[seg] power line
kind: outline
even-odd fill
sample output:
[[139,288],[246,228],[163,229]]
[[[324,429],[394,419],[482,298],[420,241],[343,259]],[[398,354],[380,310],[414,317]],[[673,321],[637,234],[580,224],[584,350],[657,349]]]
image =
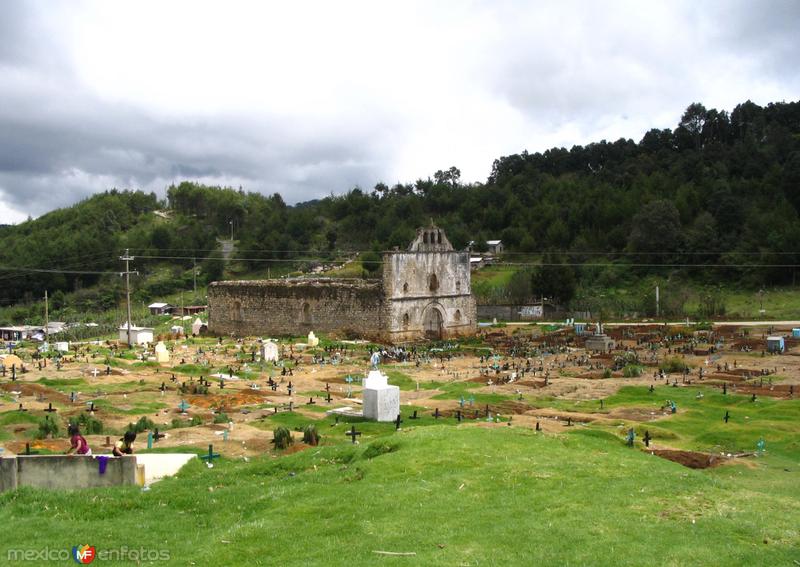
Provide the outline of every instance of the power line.
[[[586,266],[609,267],[663,267],[686,268],[696,267],[715,268],[743,268],[754,267],[777,268],[791,268],[800,267],[800,264],[737,263],[732,264],[720,263],[633,263],[627,262],[623,263],[603,262],[496,262],[492,265],[527,267],[546,266],[568,266],[579,267]],[[231,257],[227,261],[240,261],[274,263],[321,262],[333,262],[332,260],[316,257],[302,257],[287,259],[253,258]],[[181,256],[151,256],[145,255],[138,258],[173,260],[193,260],[195,257]],[[381,265],[385,263],[381,260],[367,261],[361,261],[371,265]]]

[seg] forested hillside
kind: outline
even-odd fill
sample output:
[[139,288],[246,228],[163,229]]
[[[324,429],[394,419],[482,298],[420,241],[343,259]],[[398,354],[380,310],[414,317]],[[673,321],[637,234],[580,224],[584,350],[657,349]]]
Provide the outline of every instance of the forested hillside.
[[508,252],[504,259],[523,270],[537,264],[556,264],[534,273],[534,285],[559,288],[561,280],[613,283],[623,277],[678,275],[702,282],[725,280],[754,286],[795,283],[795,266],[800,260],[800,102],[777,103],[762,107],[747,101],[729,113],[692,103],[674,129],[651,130],[638,142],[623,139],[497,158],[486,183],[464,184],[455,166],[410,184],[376,184],[373,189],[357,188],[320,200],[288,207],[280,195],[270,196],[185,182],[169,188],[164,203],[154,195],[133,191],[110,191],[20,225],[0,229],[0,300],[4,305],[40,295],[44,290],[68,292],[96,283],[112,274],[70,272],[119,272],[119,256],[126,247],[139,256],[136,267],[145,272],[164,262],[174,268],[190,269],[196,257],[206,280],[221,275],[218,238],[229,238],[233,229],[240,266],[246,271],[264,269],[264,260],[331,260],[349,251],[377,251],[408,244],[418,227],[432,220],[444,228],[454,245],[462,248],[471,240],[502,239]]

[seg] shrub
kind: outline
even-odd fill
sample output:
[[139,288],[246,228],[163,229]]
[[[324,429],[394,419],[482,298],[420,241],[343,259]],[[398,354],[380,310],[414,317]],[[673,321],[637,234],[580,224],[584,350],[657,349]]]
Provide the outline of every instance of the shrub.
[[309,424],[304,428],[303,433],[303,443],[313,446],[317,446],[319,444],[320,436],[317,429],[315,425]]
[[659,366],[660,369],[667,373],[680,373],[687,369],[688,367],[682,359],[678,357],[671,357],[664,360]]
[[220,412],[214,416],[213,423],[218,424],[225,424],[229,422],[230,420],[226,413]]
[[54,419],[53,419],[48,415],[40,422],[36,436],[39,439],[54,438],[59,435],[60,428],[58,422]]
[[612,377],[612,372],[610,369],[606,368],[603,372],[601,377],[607,379]]
[[274,438],[273,441],[276,449],[280,449],[282,450],[287,448],[293,444],[293,439],[290,431],[285,427],[279,427],[274,430],[273,435]]
[[136,433],[140,433],[147,430],[153,430],[156,426],[154,422],[148,418],[143,416],[135,423],[129,423],[127,429]]
[[642,374],[642,367],[637,365],[629,364],[623,368],[623,377],[627,378],[631,378],[640,377]]
[[78,418],[77,423],[85,434],[99,434],[103,433],[103,425],[101,421],[90,415],[83,412]]

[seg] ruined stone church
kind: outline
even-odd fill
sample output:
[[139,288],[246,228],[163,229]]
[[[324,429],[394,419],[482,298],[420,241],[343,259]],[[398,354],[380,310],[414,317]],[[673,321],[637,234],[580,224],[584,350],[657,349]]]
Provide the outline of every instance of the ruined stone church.
[[213,282],[208,287],[209,329],[212,334],[241,336],[262,335],[305,335],[310,331],[358,336],[395,344],[423,339],[441,339],[475,334],[476,328],[476,304],[471,292],[469,253],[455,251],[442,230],[435,226],[417,230],[417,236],[405,251],[396,250],[383,254],[382,279],[303,278]]

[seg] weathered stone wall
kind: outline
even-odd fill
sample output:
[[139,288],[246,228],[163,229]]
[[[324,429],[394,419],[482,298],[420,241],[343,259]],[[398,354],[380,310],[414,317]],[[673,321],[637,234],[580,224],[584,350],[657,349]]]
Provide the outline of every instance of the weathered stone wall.
[[388,306],[387,337],[392,343],[418,340],[432,335],[438,321],[441,325],[439,334],[442,339],[475,334],[477,324],[476,305],[471,292],[471,275],[469,263],[469,253],[450,251],[396,252],[384,255],[383,285],[387,295]]
[[365,336],[380,336],[386,320],[384,296],[380,281],[349,279],[284,279],[278,280],[213,282],[208,289],[209,311],[209,332],[216,334],[233,334],[238,336],[257,335],[305,335],[311,330],[322,333],[353,331]]
[[214,282],[208,288],[209,312],[209,332],[216,334],[253,335],[303,335],[312,330],[325,333],[351,331],[365,337],[392,342],[404,342],[430,338],[447,338],[474,334],[477,328],[476,304],[471,292],[469,252],[455,252],[442,229],[433,226],[419,229],[416,237],[407,250],[385,254],[382,280],[308,279]]

